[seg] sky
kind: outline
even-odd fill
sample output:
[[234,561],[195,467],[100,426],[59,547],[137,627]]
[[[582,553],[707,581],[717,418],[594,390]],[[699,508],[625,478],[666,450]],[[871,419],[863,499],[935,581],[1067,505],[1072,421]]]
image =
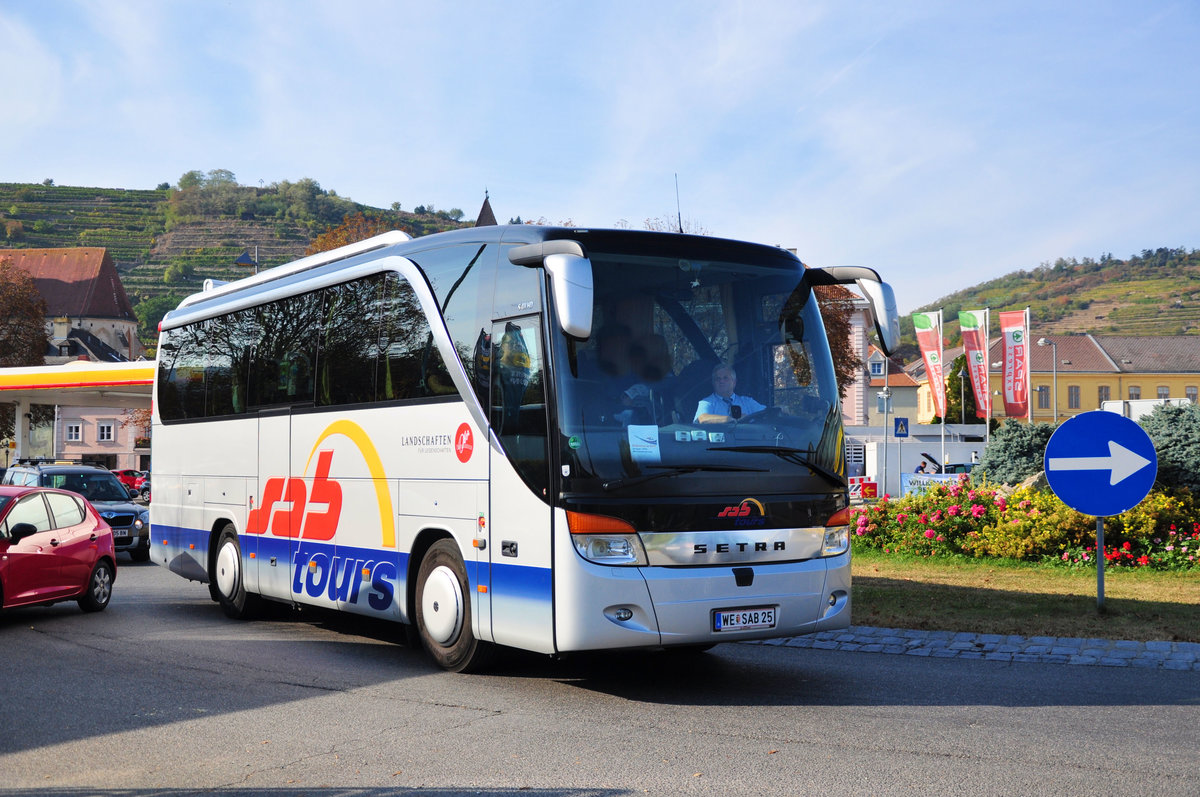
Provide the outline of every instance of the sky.
[[442,2],[395,0],[0,0],[0,181],[142,189],[176,181],[189,170],[229,169],[243,186],[311,178],[338,195],[375,207],[430,205],[476,217],[487,190],[496,216],[591,227],[644,226],[645,219],[681,219],[690,230],[791,248],[810,266],[868,265],[892,284],[902,313],[977,283],[1062,258],[1125,257],[1159,247],[1200,248],[1200,8],[1194,0],[1024,2],[682,1]]

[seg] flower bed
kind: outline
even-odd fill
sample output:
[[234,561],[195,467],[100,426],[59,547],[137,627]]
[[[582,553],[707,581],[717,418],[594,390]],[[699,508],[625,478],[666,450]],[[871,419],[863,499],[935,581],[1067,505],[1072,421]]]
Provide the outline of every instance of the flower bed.
[[[1095,518],[1066,507],[1052,492],[1024,486],[1008,493],[990,484],[974,485],[965,473],[954,483],[933,485],[923,492],[893,500],[885,494],[878,502],[853,509],[852,536],[855,546],[879,549],[886,553],[903,553],[930,556],[957,554],[977,557],[994,556],[1074,567],[1095,567]],[[1107,565],[1169,569],[1200,569],[1200,515],[1189,491],[1169,492],[1155,490],[1133,510],[1105,520],[1105,556]]]

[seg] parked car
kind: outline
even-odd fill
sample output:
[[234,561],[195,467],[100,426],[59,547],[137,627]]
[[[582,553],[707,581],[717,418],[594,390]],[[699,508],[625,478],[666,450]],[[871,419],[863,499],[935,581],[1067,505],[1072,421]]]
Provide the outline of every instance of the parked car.
[[84,612],[101,611],[109,604],[117,571],[113,532],[89,502],[78,495],[70,492],[33,486],[0,485],[0,607],[7,608],[75,600]]
[[148,503],[151,497],[151,480],[149,471],[143,471],[141,476],[137,479],[134,487],[138,492],[140,498]]
[[111,527],[117,552],[128,552],[134,561],[148,561],[150,556],[149,511],[147,507],[130,502],[137,493],[121,484],[115,475],[107,469],[83,464],[29,462],[23,461],[9,467],[3,477],[3,484],[50,487],[75,492],[92,503],[104,521]]
[[948,463],[943,466],[932,455],[923,452],[922,456],[929,461],[932,467],[931,473],[946,473],[950,474],[963,473],[970,473],[976,463]]
[[142,475],[141,471],[129,469],[113,470],[111,471],[120,481],[127,488],[137,488],[136,482]]

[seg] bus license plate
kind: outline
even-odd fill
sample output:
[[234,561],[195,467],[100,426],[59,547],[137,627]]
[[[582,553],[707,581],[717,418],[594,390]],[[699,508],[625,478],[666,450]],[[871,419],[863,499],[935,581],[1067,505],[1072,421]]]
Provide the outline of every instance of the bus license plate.
[[720,632],[772,628],[776,627],[777,615],[777,607],[758,607],[754,608],[727,610],[718,610],[713,613],[713,632]]

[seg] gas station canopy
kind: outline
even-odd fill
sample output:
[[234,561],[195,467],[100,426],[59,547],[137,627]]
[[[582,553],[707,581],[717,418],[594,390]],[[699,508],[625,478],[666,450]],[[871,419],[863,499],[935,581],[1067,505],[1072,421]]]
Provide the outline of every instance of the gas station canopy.
[[80,360],[58,365],[0,368],[0,402],[6,403],[141,409],[150,409],[155,367],[154,360],[107,363]]
[[[33,404],[65,406],[108,407],[131,409],[150,409],[152,401],[155,362],[151,360],[108,363],[79,360],[60,365],[0,368],[0,403],[16,404],[16,419],[26,416]],[[15,423],[14,445],[16,458],[23,456],[26,446],[26,423]]]

